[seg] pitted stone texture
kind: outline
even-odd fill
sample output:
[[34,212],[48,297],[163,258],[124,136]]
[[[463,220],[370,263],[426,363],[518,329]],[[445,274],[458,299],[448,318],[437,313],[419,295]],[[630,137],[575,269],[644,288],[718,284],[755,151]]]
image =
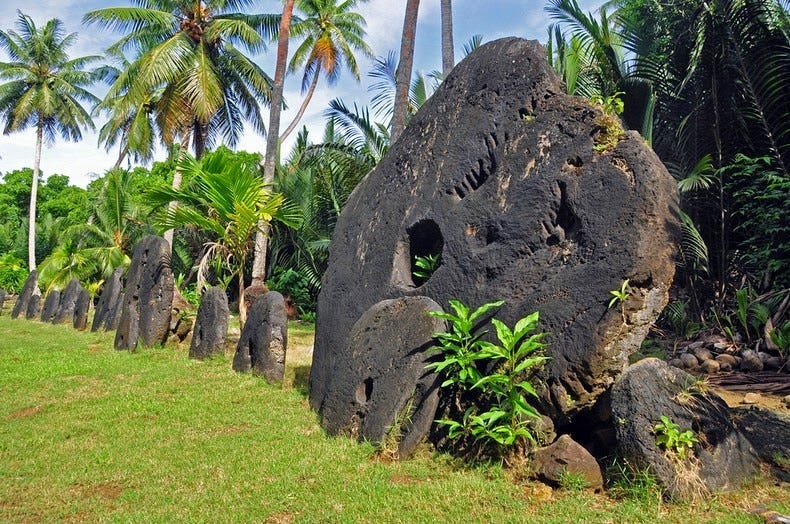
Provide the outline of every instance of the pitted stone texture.
[[27,308],[26,313],[26,319],[30,320],[35,318],[39,315],[41,302],[41,294],[35,294],[30,297]]
[[269,383],[281,383],[284,377],[286,351],[287,345],[287,321],[283,296],[279,292],[270,291],[258,297],[251,307],[239,341],[233,363],[233,369],[240,372],[251,371],[264,376]]
[[79,294],[75,303],[75,307],[73,319],[73,327],[80,331],[84,331],[87,327],[87,320],[90,303],[90,295],[87,289],[81,288]]
[[189,352],[191,358],[201,359],[224,353],[228,330],[229,314],[228,302],[226,293],[220,287],[213,287],[208,289],[202,294],[193,331],[193,335]]
[[118,313],[120,309],[122,288],[123,268],[117,268],[113,272],[110,278],[105,282],[98,300],[91,329],[94,332],[101,328],[108,331],[116,328],[119,317]]
[[170,246],[163,238],[150,235],[143,238],[136,247],[128,271],[121,313],[114,344],[117,350],[134,350],[139,342],[144,346],[149,347],[165,343],[167,339],[174,291],[174,280],[170,265]]
[[82,290],[80,283],[76,278],[72,278],[62,293],[56,314],[52,320],[53,324],[73,323],[78,298]]
[[[310,404],[321,413],[331,391],[332,373],[347,348],[352,327],[371,306],[383,300],[404,296],[425,295],[442,305],[455,298],[472,307],[502,299],[507,301],[497,316],[510,325],[539,309],[542,330],[549,332],[541,410],[560,420],[591,407],[627,365],[629,354],[637,350],[650,325],[664,307],[674,270],[673,253],[677,198],[676,183],[637,133],[627,133],[613,150],[601,153],[594,150],[601,111],[580,98],[566,96],[539,43],[512,38],[487,43],[458,64],[373,171],[357,186],[339,218],[330,248],[330,258],[318,302],[316,344],[310,380]],[[441,254],[441,264],[428,280],[413,277],[414,257]],[[608,309],[609,290],[617,289],[629,278],[632,292],[625,304],[625,325],[619,308]]]
[[681,499],[690,498],[696,487],[687,483],[689,476],[686,472],[679,473],[670,453],[658,447],[654,428],[663,414],[680,427],[680,431],[692,430],[700,442],[694,448],[699,478],[707,489],[714,492],[738,488],[758,473],[758,463],[755,451],[747,439],[734,425],[725,402],[711,391],[695,392],[696,378],[655,358],[647,358],[632,365],[618,378],[611,390],[611,409],[620,454],[637,468],[649,467],[658,480],[672,496]]
[[54,289],[48,293],[46,297],[42,308],[40,320],[43,322],[52,322],[60,304],[60,290]]
[[35,294],[40,295],[37,285],[37,271],[33,269],[28,276],[20,292],[12,309],[11,317],[15,319],[19,317],[20,314],[27,312],[30,299]]
[[[433,333],[444,331],[444,321],[428,314],[429,311],[441,311],[441,307],[430,298],[418,296],[381,301],[368,309],[353,326],[345,349],[335,362],[322,412],[322,425],[329,434],[344,434],[376,443],[383,443],[393,425],[400,434],[391,436],[392,441],[399,442],[398,455],[407,456],[430,429],[438,404],[438,378],[436,374],[427,372],[424,367],[428,362],[427,350],[434,346]],[[401,427],[395,421],[405,421]]]

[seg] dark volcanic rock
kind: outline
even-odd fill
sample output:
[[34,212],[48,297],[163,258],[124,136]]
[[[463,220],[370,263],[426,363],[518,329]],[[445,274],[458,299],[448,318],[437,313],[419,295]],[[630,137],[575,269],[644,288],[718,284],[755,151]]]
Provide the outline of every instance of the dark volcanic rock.
[[775,475],[785,482],[790,482],[790,415],[769,409],[752,406],[741,408],[736,408],[732,410],[733,419],[736,425],[745,435],[763,460],[772,465]]
[[138,340],[145,346],[149,347],[160,344],[164,344],[167,339],[174,291],[174,280],[170,265],[170,246],[162,237],[149,235],[143,238],[136,247],[128,271],[124,298],[114,344],[117,350],[135,350]]
[[36,318],[39,314],[40,310],[41,296],[40,294],[33,294],[28,302],[26,313],[26,319],[30,320]]
[[242,372],[251,370],[255,373],[263,375],[266,380],[272,383],[281,383],[284,377],[285,361],[287,342],[287,321],[283,296],[277,292],[270,291],[257,298],[248,312],[248,317],[239,340],[233,362],[233,369]]
[[428,297],[413,296],[382,301],[371,307],[354,325],[348,338],[347,346],[337,359],[333,371],[333,379],[323,405],[322,424],[329,434],[340,433],[381,444],[392,428],[400,433],[387,439],[398,443],[398,456],[407,456],[428,432],[438,405],[438,376],[425,371],[428,360],[427,352],[433,345],[433,334],[445,330],[444,322],[426,313],[430,311],[441,311],[441,307]]
[[226,293],[220,287],[213,287],[208,289],[202,294],[193,331],[193,335],[189,352],[191,358],[201,359],[224,353],[226,339],[228,330],[229,316],[228,302]]
[[34,294],[40,294],[37,285],[37,271],[33,269],[28,276],[20,292],[12,309],[11,317],[15,319],[21,314],[27,312],[30,299]]
[[41,314],[40,320],[43,322],[52,322],[60,304],[60,293],[58,289],[54,289],[48,293],[45,299]]
[[[697,378],[654,358],[648,358],[631,365],[617,380],[611,389],[611,409],[620,454],[636,467],[649,467],[658,480],[672,495],[681,499],[689,498],[697,487],[693,483],[698,480],[710,491],[735,489],[758,473],[758,463],[755,451],[749,442],[733,423],[726,404],[721,398],[709,391],[701,392],[694,388]],[[658,447],[654,428],[662,415],[666,416],[683,431],[691,429],[700,442],[694,446],[694,461],[680,463],[688,468],[680,471],[671,453]],[[696,476],[689,475],[690,469]]]
[[120,308],[121,300],[123,269],[118,267],[112,274],[109,280],[104,283],[95,311],[91,331],[97,331],[100,327],[107,331],[117,328],[118,312]]
[[78,330],[82,331],[87,328],[87,318],[90,305],[90,294],[86,289],[81,288],[75,304],[75,307],[73,319],[73,327]]
[[[323,415],[325,400],[332,395],[335,370],[348,348],[352,327],[369,308],[380,301],[405,296],[425,295],[443,306],[455,298],[472,307],[501,299],[507,302],[497,316],[510,325],[537,309],[541,314],[541,328],[549,333],[547,351],[551,358],[543,372],[542,410],[561,419],[590,407],[622,371],[667,301],[667,291],[674,273],[673,248],[677,227],[675,182],[638,133],[627,133],[611,151],[595,151],[602,112],[580,98],[566,96],[539,43],[510,37],[484,45],[458,64],[371,173],[358,185],[343,210],[333,236],[329,263],[318,302],[316,343],[310,379],[310,404]],[[413,277],[416,256],[440,256],[439,268],[428,279]],[[625,325],[619,307],[609,309],[610,290],[619,289],[625,279],[630,279],[631,293],[625,304]]]
[[82,288],[79,282],[76,278],[72,278],[67,286],[62,293],[57,311],[52,321],[54,324],[73,323],[76,307],[77,300],[82,290]]

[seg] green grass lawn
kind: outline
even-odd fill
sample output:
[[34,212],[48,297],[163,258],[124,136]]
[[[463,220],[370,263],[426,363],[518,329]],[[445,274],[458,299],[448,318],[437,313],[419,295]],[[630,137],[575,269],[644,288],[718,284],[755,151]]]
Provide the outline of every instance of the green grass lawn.
[[[605,495],[565,491],[546,492],[495,467],[468,469],[423,449],[411,460],[393,463],[376,455],[371,447],[343,438],[327,438],[306,400],[307,356],[290,357],[285,388],[269,386],[260,378],[231,371],[231,355],[204,362],[187,359],[187,347],[121,352],[112,349],[112,334],[77,333],[69,327],[9,318],[6,310],[0,320],[0,522],[528,522],[545,523],[762,522],[745,511],[761,504],[781,512],[789,512],[790,490],[762,481],[742,492],[715,497],[702,504],[681,506],[655,502],[615,501]],[[290,338],[296,346],[310,346],[312,330],[294,325]]]

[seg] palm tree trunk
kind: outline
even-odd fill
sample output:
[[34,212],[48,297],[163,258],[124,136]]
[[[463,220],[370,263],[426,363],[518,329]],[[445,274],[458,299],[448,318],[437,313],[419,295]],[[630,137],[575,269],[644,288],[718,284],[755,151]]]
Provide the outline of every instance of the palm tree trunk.
[[[176,167],[172,183],[172,188],[177,190],[181,187],[182,179],[182,174],[178,164],[182,159],[188,148],[190,136],[190,130],[188,127],[184,132],[181,143],[180,144]],[[163,236],[170,246],[171,252],[174,238],[174,229],[170,229],[165,232]],[[171,211],[175,209],[178,204],[174,201],[169,203],[169,208]]]
[[407,0],[401,43],[399,64],[396,73],[396,86],[393,113],[391,124],[391,142],[394,143],[405,127],[406,117],[409,100],[409,89],[412,70],[417,20],[419,5],[419,0]]
[[442,69],[444,78],[447,77],[454,66],[454,52],[453,33],[452,10],[452,0],[441,0],[441,23],[442,45]]
[[[278,43],[274,81],[270,110],[266,150],[262,166],[264,183],[269,184],[273,183],[275,173],[279,131],[283,100],[284,80],[287,60],[290,26],[295,0],[286,0],[283,11],[279,28]],[[262,285],[265,279],[268,225],[262,221],[256,233],[252,269],[252,286]]]
[[319,67],[315,72],[315,73],[303,102],[299,109],[295,118],[278,139],[282,142],[291,133],[303,116],[307,106],[309,103],[317,85],[321,70]]
[[245,292],[244,277],[243,270],[240,269],[238,273],[238,286],[239,302],[238,306],[239,312],[239,318],[240,330],[242,330],[246,322],[247,316],[247,309],[245,301]]
[[43,121],[39,116],[36,133],[36,144],[31,189],[29,211],[28,238],[28,254],[29,270],[32,271],[36,268],[35,246],[36,247],[35,237],[36,229],[36,208],[37,200],[38,180],[40,173],[40,169],[41,153],[43,141]]

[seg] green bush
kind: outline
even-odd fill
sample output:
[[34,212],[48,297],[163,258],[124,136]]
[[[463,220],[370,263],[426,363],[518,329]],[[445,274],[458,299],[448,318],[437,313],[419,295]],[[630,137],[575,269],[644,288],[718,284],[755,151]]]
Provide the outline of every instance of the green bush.
[[0,287],[9,293],[15,294],[20,291],[29,273],[24,262],[13,254],[9,253],[0,256]]
[[266,283],[267,287],[271,290],[279,292],[284,295],[289,295],[294,301],[302,318],[314,318],[315,306],[315,300],[310,290],[309,279],[302,274],[291,268],[284,269],[279,267],[274,270],[273,275]]
[[444,419],[436,421],[447,428],[449,439],[470,438],[479,448],[476,454],[496,458],[503,458],[528,443],[536,443],[530,423],[541,416],[527,400],[527,396],[538,397],[529,377],[548,357],[533,354],[544,347],[544,333],[536,333],[539,317],[538,311],[519,320],[512,330],[497,318],[491,320],[497,334],[498,344],[480,339],[486,332],[476,332],[475,322],[491,309],[501,306],[503,302],[487,303],[473,311],[458,301],[452,300],[448,303],[455,313],[435,312],[429,313],[450,323],[450,332],[436,334],[437,350],[442,359],[425,367],[444,374],[443,388],[452,387],[463,392],[476,393],[475,398],[465,410],[460,420]]

